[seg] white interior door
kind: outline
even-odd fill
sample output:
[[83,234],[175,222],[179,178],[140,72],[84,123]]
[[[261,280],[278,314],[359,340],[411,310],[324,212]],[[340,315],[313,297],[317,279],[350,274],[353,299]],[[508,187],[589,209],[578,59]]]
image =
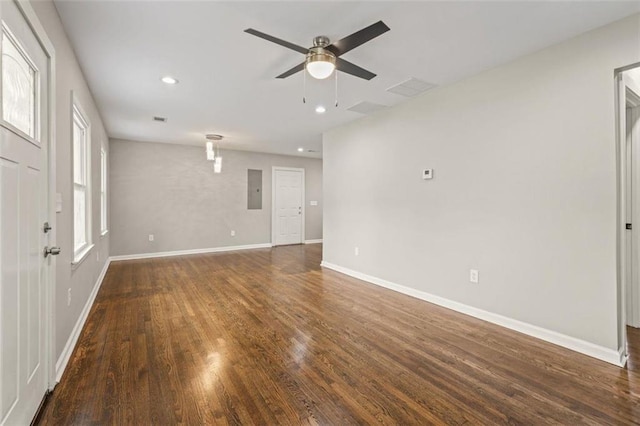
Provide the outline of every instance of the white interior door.
[[627,86],[626,129],[627,160],[627,197],[629,201],[627,205],[627,213],[628,223],[632,223],[632,230],[627,233],[628,237],[627,247],[628,251],[627,260],[628,268],[626,294],[627,325],[640,328],[640,95],[635,92],[640,92],[640,88],[630,91],[631,87]]
[[304,169],[294,169],[274,168],[274,200],[273,204],[274,208],[274,217],[273,244],[278,245],[299,244],[303,242],[304,226]]
[[[632,312],[631,306],[634,279],[637,274],[637,269],[634,264],[634,248],[634,234],[633,225],[639,226],[640,224],[634,223],[633,217],[635,197],[634,196],[635,185],[634,178],[634,155],[637,155],[633,145],[630,133],[627,133],[625,140],[626,159],[626,179],[625,183],[627,204],[626,202],[626,231],[625,236],[626,258],[626,269],[625,273],[626,291],[626,304],[625,308],[627,311],[626,319],[628,324],[631,320]],[[627,127],[628,129],[630,114],[630,110],[627,108],[625,112]]]
[[48,187],[47,148],[48,144],[48,58],[18,6],[13,1],[2,1],[0,5],[0,18],[2,22],[0,104],[0,357],[0,425],[29,424],[35,413],[48,387],[47,342],[48,335],[45,320],[46,286],[49,260],[43,256],[43,249],[49,239],[42,226],[47,219]]

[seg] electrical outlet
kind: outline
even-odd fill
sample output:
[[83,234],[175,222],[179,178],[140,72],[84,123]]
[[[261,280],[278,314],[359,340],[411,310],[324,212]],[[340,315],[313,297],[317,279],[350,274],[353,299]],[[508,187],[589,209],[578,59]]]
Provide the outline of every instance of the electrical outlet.
[[232,237],[236,235],[236,234],[235,230],[231,230],[230,234]]
[[72,292],[71,288],[68,288],[68,294],[67,301],[67,305],[70,306],[71,302],[72,293],[70,292]]
[[154,234],[149,234],[148,239],[151,242],[155,241],[154,240]]
[[355,247],[354,250],[354,252],[355,256],[359,256],[359,247]]
[[472,283],[479,283],[479,271],[471,268],[469,276],[469,281]]

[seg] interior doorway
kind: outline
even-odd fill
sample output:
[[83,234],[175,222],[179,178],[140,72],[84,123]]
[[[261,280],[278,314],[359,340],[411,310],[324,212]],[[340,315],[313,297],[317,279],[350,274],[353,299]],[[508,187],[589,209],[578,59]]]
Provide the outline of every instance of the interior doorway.
[[273,167],[272,174],[272,243],[274,246],[279,245],[302,244],[304,242],[305,212],[304,205],[305,173],[304,169],[280,167]]
[[621,364],[628,358],[633,348],[637,348],[639,342],[635,341],[640,335],[632,329],[640,328],[640,63],[620,71],[616,76],[619,158],[619,192],[620,196],[619,213],[619,270],[620,282],[618,306],[619,314],[619,335]]

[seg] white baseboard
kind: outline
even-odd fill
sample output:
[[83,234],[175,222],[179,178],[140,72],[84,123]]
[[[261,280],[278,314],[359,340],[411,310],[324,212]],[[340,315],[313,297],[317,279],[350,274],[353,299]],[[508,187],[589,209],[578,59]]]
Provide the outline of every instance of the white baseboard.
[[519,332],[572,350],[607,362],[622,367],[626,362],[626,356],[621,352],[553,331],[480,309],[425,292],[361,273],[338,265],[322,261],[321,266],[328,268],[364,281],[438,305],[479,319],[511,329]]
[[196,249],[172,251],[136,254],[128,255],[111,256],[110,259],[112,261],[131,260],[164,257],[179,256],[183,255],[200,254],[243,250],[265,248],[272,248],[272,243],[262,243],[264,244],[259,244],[236,246],[231,246],[211,248]]
[[80,315],[70,335],[61,354],[56,363],[55,369],[56,373],[56,382],[59,382],[69,361],[78,340],[81,332],[103,281],[110,264],[110,259],[107,259],[102,270],[99,275]]
[[323,243],[323,239],[313,239],[311,240],[306,240],[305,239],[304,244],[319,244]]

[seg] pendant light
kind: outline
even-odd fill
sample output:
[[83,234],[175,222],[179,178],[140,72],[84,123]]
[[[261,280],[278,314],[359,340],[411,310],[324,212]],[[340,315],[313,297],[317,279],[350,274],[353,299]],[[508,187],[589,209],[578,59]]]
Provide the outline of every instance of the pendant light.
[[206,137],[207,140],[206,145],[206,150],[207,160],[214,162],[214,173],[221,173],[222,167],[222,158],[220,155],[219,144],[216,145],[216,151],[214,151],[214,146],[213,141],[219,142],[223,139],[223,135],[213,134],[207,134]]
[[213,144],[213,142],[209,141],[207,142],[206,143],[206,148],[207,160],[210,161],[214,161],[215,159],[215,154]]

